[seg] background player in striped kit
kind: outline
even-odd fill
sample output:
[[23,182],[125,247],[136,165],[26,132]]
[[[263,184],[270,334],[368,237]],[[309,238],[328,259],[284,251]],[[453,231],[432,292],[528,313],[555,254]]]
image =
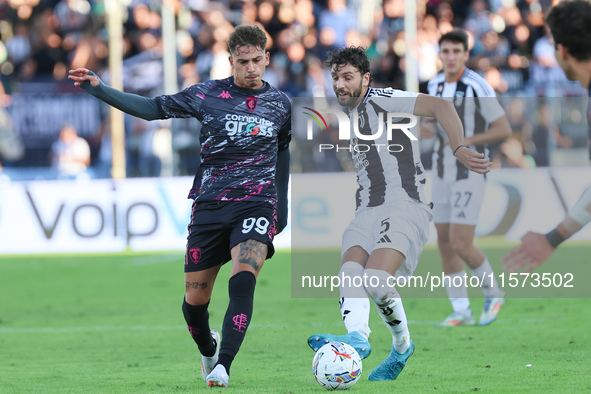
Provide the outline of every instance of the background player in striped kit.
[[[366,276],[376,278],[360,287],[342,285],[339,289],[341,298],[340,309],[348,335],[315,334],[308,338],[308,344],[315,351],[328,342],[341,341],[352,345],[364,359],[372,352],[368,339],[370,331],[368,323],[371,298],[384,322],[390,330],[393,338],[390,356],[369,374],[369,380],[395,380],[414,351],[414,344],[409,335],[406,315],[398,292],[391,284],[394,276],[410,276],[415,269],[427,238],[431,211],[423,192],[425,176],[416,139],[412,140],[403,132],[392,133],[391,141],[383,132],[368,151],[352,153],[356,167],[359,187],[356,194],[357,206],[355,217],[342,235],[342,264],[339,275],[353,278]],[[448,134],[450,142],[458,159],[470,169],[482,174],[489,171],[490,162],[484,155],[464,146],[462,124],[451,103],[440,98],[388,88],[380,89],[371,88],[370,61],[363,48],[350,47],[332,51],[327,58],[324,65],[331,70],[333,87],[340,105],[347,107],[350,113],[357,112],[359,132],[363,135],[375,135],[381,121],[378,114],[394,112],[436,117]],[[376,146],[399,145],[404,149],[392,152]],[[357,144],[359,138],[353,137],[350,143]],[[350,115],[352,123],[357,118]]]
[[[439,326],[474,325],[474,320],[470,306],[467,285],[463,280],[461,286],[454,285],[453,278],[465,276],[464,262],[469,266],[473,275],[484,279],[481,284],[485,299],[484,308],[478,324],[486,325],[495,320],[504,301],[504,293],[490,275],[493,271],[485,254],[473,244],[476,226],[486,187],[486,175],[470,172],[453,154],[453,150],[441,128],[429,119],[421,124],[421,137],[426,138],[437,136],[433,157],[433,184],[432,191],[434,224],[437,230],[437,238],[444,274],[451,279],[444,282],[454,311]],[[464,144],[488,156],[486,144],[506,138],[512,133],[509,123],[492,87],[479,75],[465,66],[469,56],[467,33],[460,29],[455,29],[441,36],[439,43],[443,72],[430,80],[427,86],[430,95],[446,98],[452,102],[464,126]]]
[[[267,39],[265,33],[257,26],[239,26],[229,35],[228,44],[233,75],[229,78],[199,83],[173,95],[165,95],[150,99],[118,91],[103,84],[93,72],[83,68],[70,71],[69,78],[86,91],[118,109],[147,120],[177,117],[183,118],[194,117],[202,123],[201,136],[201,162],[188,198],[194,199],[185,260],[185,294],[182,309],[190,333],[202,356],[202,376],[209,386],[228,387],[230,366],[240,347],[252,318],[254,291],[257,277],[266,259],[274,254],[273,237],[283,229],[287,222],[287,187],[289,175],[289,144],[291,136],[291,99],[261,79],[269,62],[269,53],[265,51]],[[221,266],[231,259],[232,265],[228,288],[230,301],[222,324],[222,341],[217,331],[210,330],[208,308],[214,284]]]
[[[546,23],[552,34],[554,42],[556,59],[569,80],[578,80],[583,87],[587,87],[589,96],[588,111],[588,119],[589,135],[591,139],[591,2],[582,1],[564,1],[550,9],[546,17]],[[549,258],[561,242],[569,238],[581,229],[591,221],[591,186],[589,186],[569,211],[561,223],[548,233],[544,234],[530,231],[522,237],[522,244],[503,257],[503,268],[515,272],[524,269],[530,272]],[[591,160],[591,145],[589,145],[590,153]]]

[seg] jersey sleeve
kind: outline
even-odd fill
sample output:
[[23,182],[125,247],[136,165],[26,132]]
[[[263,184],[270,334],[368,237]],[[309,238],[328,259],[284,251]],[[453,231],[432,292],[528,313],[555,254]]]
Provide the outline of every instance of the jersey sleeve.
[[478,110],[486,122],[490,123],[500,118],[505,115],[505,113],[499,101],[493,88],[484,79],[481,84],[476,84],[473,88],[475,95],[478,98],[475,99]]
[[382,90],[379,96],[372,97],[371,100],[373,101],[387,112],[392,112],[413,114],[417,97],[420,94],[418,93],[387,88]]
[[187,118],[194,117],[198,118],[199,111],[205,98],[204,89],[198,84],[187,88],[184,90],[173,95],[163,95],[156,97],[156,102],[159,108],[160,114],[163,119],[172,118]]
[[289,146],[291,139],[292,127],[291,104],[291,100],[286,97],[286,106],[287,110],[284,115],[284,121],[278,133],[278,150],[281,151],[289,148]]

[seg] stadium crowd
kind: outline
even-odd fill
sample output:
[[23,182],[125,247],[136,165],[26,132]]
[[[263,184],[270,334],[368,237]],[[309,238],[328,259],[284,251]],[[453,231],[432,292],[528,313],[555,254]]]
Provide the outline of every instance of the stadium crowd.
[[[272,55],[265,79],[292,97],[332,95],[330,75],[322,66],[323,57],[332,48],[353,45],[366,47],[372,61],[373,86],[404,87],[406,45],[404,38],[405,0],[321,0],[250,1],[168,0],[176,16],[179,89],[201,81],[226,77],[230,73],[226,41],[234,26],[240,24],[259,24],[268,34],[268,50]],[[543,110],[551,118],[554,112],[543,109],[532,111],[524,97],[550,97],[556,87],[577,90],[566,79],[554,57],[554,50],[543,22],[543,15],[556,0],[418,0],[417,38],[418,76],[421,87],[441,69],[437,48],[438,37],[456,27],[462,27],[470,33],[471,56],[467,66],[482,74],[504,100],[505,107],[522,107],[524,111],[514,110],[511,119],[515,134],[506,144],[497,146],[495,159],[498,166],[543,166],[549,164],[549,150],[557,148],[568,148],[577,144],[577,131],[572,136],[557,125],[558,120],[544,118]],[[67,84],[67,70],[81,67],[97,70],[107,83],[108,36],[105,20],[105,2],[93,0],[0,0],[0,76],[3,86],[0,90],[0,105],[11,114],[12,96],[38,83]],[[125,6],[124,39],[124,91],[152,97],[163,92],[161,1],[146,0],[122,0]],[[150,126],[127,120],[128,176],[193,173],[198,148],[196,134],[199,128],[195,121],[176,121],[169,125]],[[307,153],[307,145],[295,133],[293,171],[339,171],[348,167],[340,157]],[[104,110],[102,125],[91,135],[79,134],[88,140],[92,154],[92,166],[104,168],[109,159],[107,114]],[[42,148],[33,153],[26,153],[20,161],[5,162],[5,167],[50,164]],[[155,149],[154,130],[169,130],[163,139],[172,141],[173,151]],[[163,164],[147,174],[140,174],[142,158],[159,159]],[[50,130],[56,140],[60,130]],[[541,134],[545,126],[548,132]]]

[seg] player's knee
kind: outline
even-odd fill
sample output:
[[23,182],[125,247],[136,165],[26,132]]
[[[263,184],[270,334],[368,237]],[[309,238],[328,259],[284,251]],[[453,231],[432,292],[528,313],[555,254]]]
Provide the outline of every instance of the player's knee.
[[473,243],[471,239],[466,239],[458,237],[451,240],[451,244],[453,251],[463,257],[464,256],[468,254],[473,247]]
[[203,291],[198,291],[197,289],[191,288],[186,287],[185,296],[186,303],[193,305],[202,305],[206,304],[210,301],[211,295]]
[[367,296],[364,289],[362,279],[364,272],[364,267],[360,264],[354,261],[348,261],[342,264],[338,276],[338,284],[341,297],[350,298],[366,298]]

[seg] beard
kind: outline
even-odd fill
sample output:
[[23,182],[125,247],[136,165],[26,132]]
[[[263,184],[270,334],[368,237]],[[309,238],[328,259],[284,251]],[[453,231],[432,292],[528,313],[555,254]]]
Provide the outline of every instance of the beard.
[[345,106],[349,108],[353,108],[357,103],[357,102],[361,96],[363,91],[363,87],[361,82],[358,87],[354,90],[352,92],[344,91],[338,91],[337,94],[342,93],[346,93],[350,95],[350,97],[344,97],[338,96],[338,101],[340,105]]

